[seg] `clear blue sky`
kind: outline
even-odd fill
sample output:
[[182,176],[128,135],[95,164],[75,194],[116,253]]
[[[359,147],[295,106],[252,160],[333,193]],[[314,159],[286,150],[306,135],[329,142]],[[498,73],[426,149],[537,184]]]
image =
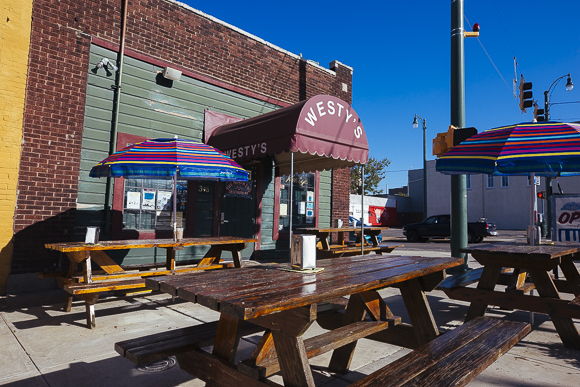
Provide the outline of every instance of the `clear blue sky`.
[[[334,59],[353,67],[353,105],[366,129],[371,155],[378,159],[386,158],[391,161],[386,178],[381,184],[381,189],[399,187],[407,184],[407,169],[422,169],[422,129],[412,129],[412,123],[415,112],[427,120],[427,159],[432,161],[432,141],[438,132],[446,132],[450,123],[450,19],[451,1],[422,0],[418,1],[323,1],[277,2],[269,0],[203,1],[185,0],[186,4],[291,52],[320,63],[325,69]],[[580,29],[578,25],[580,0],[464,0],[465,16],[471,25],[480,23],[480,38],[465,38],[466,126],[474,126],[480,131],[500,126],[533,120],[532,108],[522,115],[513,94],[514,60],[516,56],[518,83],[520,74],[533,83],[533,96],[543,107],[544,93],[558,77],[570,73],[576,86],[570,93],[565,90],[566,77],[553,88],[550,102],[559,103],[580,101]],[[551,119],[563,121],[580,121],[580,103],[552,105]],[[469,23],[464,21],[466,30],[471,30]]]

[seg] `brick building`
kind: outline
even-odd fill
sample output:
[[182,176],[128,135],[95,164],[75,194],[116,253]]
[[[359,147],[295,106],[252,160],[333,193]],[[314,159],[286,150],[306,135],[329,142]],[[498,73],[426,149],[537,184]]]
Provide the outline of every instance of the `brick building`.
[[[24,2],[23,7],[33,5],[17,192],[9,188],[7,192],[16,198],[12,241],[6,241],[0,264],[10,268],[10,278],[20,278],[14,284],[40,271],[61,270],[68,265],[67,258],[43,248],[46,242],[82,240],[87,225],[99,226],[105,239],[167,237],[169,231],[155,226],[164,215],[158,211],[132,213],[124,208],[124,198],[130,184],[142,184],[137,189],[162,191],[168,187],[160,183],[156,187],[143,188],[143,183],[119,179],[91,179],[88,175],[91,167],[114,150],[141,139],[174,136],[204,141],[208,111],[243,120],[292,105],[319,95],[328,95],[341,99],[349,106],[352,100],[352,68],[335,61],[325,68],[174,0],[102,0],[91,2],[76,0],[37,0]],[[266,155],[243,165],[253,176],[252,192],[244,206],[251,209],[244,215],[254,223],[248,232],[260,240],[243,255],[253,255],[287,249],[288,243],[284,239],[285,224],[280,211],[280,195],[290,181],[306,181],[303,193],[316,192],[315,215],[301,221],[321,226],[329,225],[336,219],[348,219],[349,172],[347,168],[312,171],[297,179],[278,174],[275,155]],[[183,217],[187,236],[228,235],[219,217],[220,210],[239,206],[239,201],[227,204],[223,183],[184,182],[182,187]],[[121,264],[134,264],[157,258],[157,251],[146,254],[112,256]],[[182,73],[178,81],[162,76],[166,67]],[[0,285],[6,284],[8,272],[1,272]],[[183,251],[182,257],[202,254],[197,251]]]

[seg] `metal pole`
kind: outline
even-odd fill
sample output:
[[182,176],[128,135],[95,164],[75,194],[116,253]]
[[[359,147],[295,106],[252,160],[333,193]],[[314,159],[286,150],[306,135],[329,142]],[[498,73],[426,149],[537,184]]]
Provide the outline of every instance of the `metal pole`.
[[425,220],[427,217],[427,207],[428,209],[427,202],[427,161],[426,138],[426,121],[427,120],[423,119],[423,201],[424,199],[423,212],[424,212],[423,217]]
[[361,195],[361,255],[364,255],[365,236],[364,233],[364,165],[361,165],[361,190],[362,188]]
[[[464,4],[464,0],[451,0],[451,107],[451,125],[460,128],[465,127],[465,92],[464,77],[465,73],[464,68],[464,30],[463,26]],[[451,175],[451,257],[464,258],[464,264],[458,267],[456,271],[463,271],[468,270],[467,259],[467,254],[459,252],[458,250],[467,246],[467,206],[466,175]]]
[[[551,197],[553,193],[552,184],[552,180],[549,176],[546,179],[546,201],[547,201],[546,205],[547,227],[547,233],[546,237],[551,239],[552,237],[551,229],[552,225],[551,212],[552,212],[551,203]],[[545,122],[549,121],[549,90],[546,90],[544,93],[545,102],[544,100],[544,106]]]
[[293,166],[293,153],[291,150],[290,155],[290,187],[289,196],[290,194],[289,201],[289,251],[290,263],[292,259],[291,253],[292,239],[292,220],[293,208],[292,210],[293,202],[293,177],[294,173]]

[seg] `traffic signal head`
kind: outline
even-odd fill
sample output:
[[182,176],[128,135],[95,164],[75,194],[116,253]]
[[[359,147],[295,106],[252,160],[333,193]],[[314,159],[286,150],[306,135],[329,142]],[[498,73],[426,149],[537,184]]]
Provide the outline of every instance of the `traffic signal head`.
[[532,97],[533,99],[533,94],[531,90],[532,88],[532,82],[526,82],[522,74],[520,81],[519,88],[519,100],[520,98],[519,106],[521,111],[525,113],[527,108],[531,108],[533,104]]
[[541,199],[546,199],[547,197],[546,193],[545,191],[541,191],[537,193],[537,197]]
[[533,115],[534,113],[534,118],[536,121],[537,122],[541,122],[545,121],[544,109],[540,109],[536,103],[534,103],[534,110]]

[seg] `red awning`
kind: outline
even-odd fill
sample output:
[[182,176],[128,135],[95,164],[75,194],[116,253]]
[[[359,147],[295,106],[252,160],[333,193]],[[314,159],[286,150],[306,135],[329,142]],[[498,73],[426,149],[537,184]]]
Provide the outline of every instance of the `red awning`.
[[220,126],[210,134],[207,144],[219,149],[239,163],[243,163],[270,155],[274,156],[281,175],[290,174],[290,152],[294,152],[294,173],[348,167],[367,163],[369,150],[365,131],[361,121],[354,109],[347,103],[336,97],[325,95],[319,95],[294,105],[241,121]]

